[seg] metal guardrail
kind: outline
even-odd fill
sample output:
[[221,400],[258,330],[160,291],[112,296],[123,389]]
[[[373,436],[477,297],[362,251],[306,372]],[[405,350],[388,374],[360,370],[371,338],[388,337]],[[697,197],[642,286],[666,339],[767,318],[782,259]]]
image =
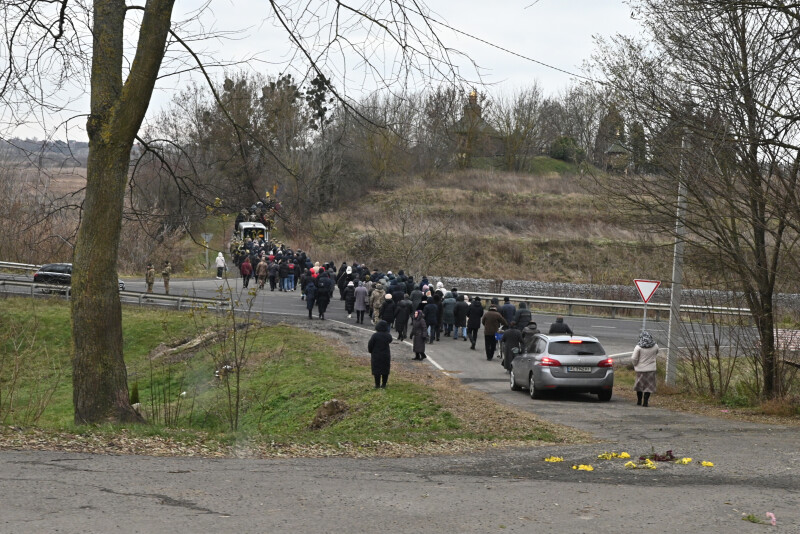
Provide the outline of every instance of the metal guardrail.
[[[157,301],[168,302],[173,302],[178,310],[186,308],[209,307],[218,310],[227,310],[231,308],[231,299],[195,297],[182,295],[169,295],[128,291],[119,291],[120,298],[135,299],[140,306],[144,304]],[[29,287],[30,296],[34,296],[39,289],[44,292],[61,293],[68,299],[71,292],[68,286],[52,284],[44,284],[31,282],[8,280],[0,280],[0,288],[11,287]]]
[[27,264],[11,262],[0,262],[0,269],[14,269],[30,271],[35,271],[39,269],[42,265]]
[[[497,297],[501,302],[507,295],[511,301],[532,304],[561,305],[567,308],[567,315],[573,315],[574,307],[597,307],[611,309],[612,318],[616,318],[616,310],[627,309],[643,310],[645,306],[643,302],[560,297],[520,295],[466,291],[462,293],[489,299]],[[703,315],[748,315],[751,311],[747,308],[741,308],[683,304],[681,308],[681,313],[691,313]],[[654,310],[656,315],[655,319],[659,321],[662,311],[668,316],[670,311],[670,305],[666,303],[650,303],[646,305],[647,310]]]

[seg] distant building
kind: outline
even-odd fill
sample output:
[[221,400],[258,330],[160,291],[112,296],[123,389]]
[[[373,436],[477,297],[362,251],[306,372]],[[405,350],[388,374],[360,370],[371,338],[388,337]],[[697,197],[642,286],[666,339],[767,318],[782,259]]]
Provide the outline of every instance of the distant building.
[[627,173],[628,168],[631,163],[631,150],[626,147],[617,138],[604,152],[605,170],[613,172]]
[[482,109],[478,102],[477,92],[473,90],[469,95],[468,103],[463,107],[463,115],[454,125],[454,131],[456,138],[456,152],[459,165],[463,167],[469,167],[472,157],[491,157],[504,155],[504,142],[500,135],[482,116]]

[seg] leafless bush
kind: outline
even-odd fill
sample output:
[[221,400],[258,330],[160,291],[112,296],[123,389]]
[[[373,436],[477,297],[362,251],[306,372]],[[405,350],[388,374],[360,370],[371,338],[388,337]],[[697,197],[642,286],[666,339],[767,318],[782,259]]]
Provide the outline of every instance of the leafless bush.
[[0,258],[6,261],[16,261],[28,263],[37,263],[49,261],[68,261],[72,255],[71,241],[77,228],[77,213],[69,207],[69,198],[56,198],[49,190],[49,177],[32,169],[7,167],[0,167]]
[[6,345],[7,349],[0,351],[0,419],[1,423],[31,424],[38,421],[51,401],[53,395],[60,385],[63,372],[59,363],[47,350],[46,345],[42,344],[38,338],[38,319],[35,315],[30,321],[19,321],[7,318],[0,327],[0,344]]

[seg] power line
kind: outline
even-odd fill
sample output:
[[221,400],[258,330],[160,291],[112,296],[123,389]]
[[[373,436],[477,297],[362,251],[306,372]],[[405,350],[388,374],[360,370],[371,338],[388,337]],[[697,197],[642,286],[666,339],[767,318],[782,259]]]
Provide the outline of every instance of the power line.
[[[419,12],[412,9],[410,11],[415,12],[419,15],[425,17],[428,21],[439,25],[450,30],[480,42],[496,49],[528,61],[542,66],[568,75],[572,77],[577,78],[596,83],[603,83],[598,80],[569,71],[530,57],[493,43],[482,38],[451,26],[446,23]],[[538,0],[530,5],[534,5],[540,0]]]

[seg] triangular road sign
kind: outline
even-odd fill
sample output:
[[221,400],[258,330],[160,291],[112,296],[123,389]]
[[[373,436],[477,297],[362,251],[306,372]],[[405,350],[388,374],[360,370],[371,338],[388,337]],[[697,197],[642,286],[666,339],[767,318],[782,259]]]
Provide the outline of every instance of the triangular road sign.
[[661,283],[660,281],[646,280],[635,279],[634,281],[636,285],[638,291],[644,303],[647,303]]

